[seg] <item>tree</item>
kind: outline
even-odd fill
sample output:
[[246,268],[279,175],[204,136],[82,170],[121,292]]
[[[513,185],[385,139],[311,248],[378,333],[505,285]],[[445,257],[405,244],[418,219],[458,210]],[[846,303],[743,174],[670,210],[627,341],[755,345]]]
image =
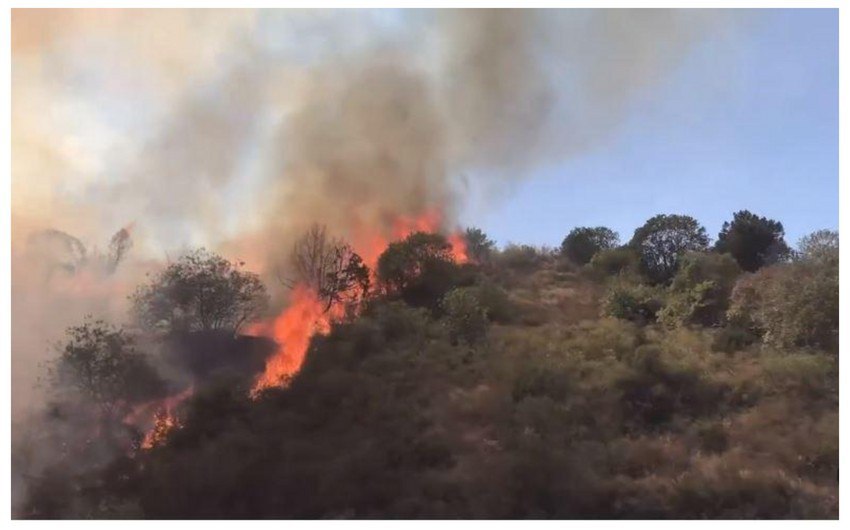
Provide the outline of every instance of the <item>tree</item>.
[[82,324],[66,329],[67,342],[60,346],[59,356],[49,367],[49,380],[53,390],[60,393],[66,390],[72,390],[85,399],[98,405],[106,417],[112,417],[128,405],[148,400],[161,395],[164,385],[157,372],[148,363],[143,355],[135,351],[132,338],[121,329],[113,327],[100,320],[88,320]]
[[838,232],[829,230],[819,230],[801,238],[798,244],[798,257],[800,260],[823,261],[838,260],[839,248],[839,239]]
[[291,266],[294,272],[294,279],[284,282],[291,286],[297,283],[305,284],[316,293],[326,304],[326,311],[335,303],[352,304],[357,303],[368,293],[370,286],[370,272],[360,256],[347,244],[340,240],[328,238],[325,227],[315,224],[295,243],[290,259]]
[[619,243],[619,235],[615,232],[605,227],[577,227],[570,232],[563,241],[561,247],[561,253],[575,263],[580,265],[584,265],[590,262],[593,257],[600,251],[615,248]]
[[139,323],[148,330],[163,329],[169,332],[183,332],[221,330],[237,333],[244,323],[260,316],[268,304],[268,297],[264,286],[257,275],[241,270],[242,262],[234,263],[204,249],[199,249],[183,256],[176,262],[169,265],[146,285],[140,286],[132,297],[133,311]]
[[641,227],[636,230],[629,245],[636,249],[640,256],[642,272],[652,281],[656,283],[664,283],[670,280],[677,271],[681,255],[689,251],[704,251],[708,245],[708,237],[704,228],[693,217],[682,215],[666,215],[662,214],[651,218]]
[[471,227],[466,229],[464,236],[466,242],[469,255],[473,262],[481,264],[488,263],[491,257],[495,244],[480,228]]
[[108,246],[109,250],[106,259],[106,269],[109,274],[113,273],[117,267],[132,247],[133,243],[129,232],[126,228],[122,228],[113,235]]
[[837,354],[839,330],[839,260],[803,260],[792,263],[778,264],[761,269],[740,279],[732,292],[728,317],[732,322],[761,336],[766,344],[782,347],[805,346],[821,348]]
[[442,234],[417,232],[400,241],[391,243],[378,259],[377,268],[377,278],[388,293],[399,295],[407,302],[416,306],[435,306],[445,293],[455,286],[457,267],[453,260],[451,245]]
[[732,222],[725,222],[719,234],[715,246],[715,250],[722,253],[728,252],[735,258],[741,268],[748,272],[753,272],[764,266],[782,261],[790,255],[790,249],[784,240],[784,229],[781,223],[777,221],[758,216],[746,210],[734,213]]

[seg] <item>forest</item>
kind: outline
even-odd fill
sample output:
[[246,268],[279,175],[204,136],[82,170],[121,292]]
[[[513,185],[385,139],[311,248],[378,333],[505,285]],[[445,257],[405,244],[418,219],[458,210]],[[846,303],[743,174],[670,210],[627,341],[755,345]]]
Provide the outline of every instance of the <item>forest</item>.
[[[131,312],[117,322],[81,313],[43,368],[41,391],[49,404],[16,433],[11,467],[23,492],[14,516],[33,519],[105,519],[564,518],[569,519],[838,518],[838,374],[839,248],[837,232],[821,229],[789,245],[781,222],[740,210],[712,238],[696,218],[674,214],[653,216],[626,239],[607,227],[566,227],[560,248],[496,244],[479,228],[456,233],[415,230],[391,243],[373,260],[315,224],[291,247],[290,266],[275,280],[298,311],[270,324],[270,286],[237,258],[198,248],[151,272],[130,298]],[[131,248],[130,236],[118,234],[103,261],[114,270]],[[65,264],[55,274],[73,275],[73,266]]]

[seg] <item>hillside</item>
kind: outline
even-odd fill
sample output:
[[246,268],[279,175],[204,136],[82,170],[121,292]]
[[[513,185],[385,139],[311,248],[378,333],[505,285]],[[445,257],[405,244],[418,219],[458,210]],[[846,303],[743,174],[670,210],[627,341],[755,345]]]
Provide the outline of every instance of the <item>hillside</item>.
[[[23,515],[27,517],[166,518],[835,518],[838,509],[837,239],[836,246],[813,246],[751,273],[741,271],[729,254],[709,250],[679,254],[675,272],[667,282],[651,281],[628,246],[595,251],[589,263],[578,265],[566,252],[515,246],[500,250],[470,244],[471,264],[441,260],[438,275],[433,261],[420,262],[414,282],[392,291],[378,267],[378,280],[386,287],[358,301],[358,310],[334,320],[327,334],[314,334],[301,369],[283,384],[250,394],[260,349],[253,345],[252,364],[229,370],[227,358],[239,355],[238,339],[215,335],[182,343],[193,369],[194,394],[175,409],[176,421],[150,448],[127,451],[83,471],[61,463],[48,468],[32,483]],[[214,370],[204,369],[203,351],[213,351],[208,342],[218,343]],[[786,288],[800,294],[792,301]]]

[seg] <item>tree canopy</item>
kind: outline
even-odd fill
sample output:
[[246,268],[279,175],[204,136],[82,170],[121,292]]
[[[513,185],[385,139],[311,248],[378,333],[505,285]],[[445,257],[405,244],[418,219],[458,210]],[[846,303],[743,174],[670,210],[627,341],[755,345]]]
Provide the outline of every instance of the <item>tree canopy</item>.
[[706,249],[709,241],[705,228],[701,226],[697,220],[692,217],[684,215],[670,215],[660,214],[651,218],[642,226],[636,230],[629,245],[636,249],[640,256],[642,270],[651,280],[657,283],[663,283],[669,281],[675,274],[679,265],[680,257],[687,251],[702,251]]
[[377,265],[377,278],[388,293],[400,296],[412,305],[435,307],[444,294],[453,287],[456,280],[457,266],[452,257],[452,246],[443,235],[435,233],[415,232],[401,241],[391,243],[379,258]]
[[153,277],[149,283],[138,288],[132,297],[133,311],[139,323],[146,329],[184,332],[218,330],[225,330],[236,333],[243,324],[261,315],[268,303],[268,297],[264,285],[256,274],[241,270],[242,262],[234,263],[204,249],[199,249],[183,256]]
[[619,235],[608,227],[578,227],[573,229],[564,239],[561,246],[561,253],[577,264],[582,265],[589,263],[594,256],[600,251],[610,249],[616,247],[619,243]]
[[315,224],[297,240],[290,256],[290,264],[295,276],[287,284],[303,283],[313,290],[326,305],[326,311],[335,303],[349,304],[355,303],[363,298],[370,288],[370,275],[368,267],[364,264],[362,258],[347,244],[341,240],[329,237],[324,226]]
[[476,263],[483,264],[488,263],[491,257],[495,244],[480,228],[471,227],[466,229],[464,236],[467,246],[467,250],[471,259]]
[[96,404],[106,413],[111,413],[129,404],[146,400],[161,394],[164,384],[157,373],[148,363],[144,355],[134,349],[132,338],[121,329],[109,325],[101,320],[88,320],[82,324],[66,329],[67,341],[61,345],[58,358],[51,364],[49,381],[53,390],[60,393],[66,390],[73,390],[81,397]]
[[743,270],[753,272],[764,266],[781,261],[788,257],[790,253],[790,249],[784,240],[784,228],[780,222],[756,215],[746,210],[742,210],[733,214],[733,221],[724,223],[715,246],[715,250],[722,253],[728,252],[733,256]]

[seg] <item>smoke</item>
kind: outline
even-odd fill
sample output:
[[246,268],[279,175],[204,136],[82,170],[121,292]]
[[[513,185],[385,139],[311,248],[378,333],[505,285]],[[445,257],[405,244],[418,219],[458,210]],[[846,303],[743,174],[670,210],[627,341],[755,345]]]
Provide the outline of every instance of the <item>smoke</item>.
[[[310,223],[321,222],[334,234],[363,247],[373,235],[388,235],[395,219],[439,213],[446,228],[452,227],[471,187],[497,198],[534,168],[592,148],[614,132],[634,100],[673,69],[692,44],[716,24],[717,14],[703,11],[534,11],[340,12],[51,10],[13,12],[13,388],[17,403],[29,401],[38,363],[50,355],[46,344],[87,312],[117,322],[124,321],[126,297],[147,273],[187,248],[204,245],[245,261],[274,283],[272,272],[283,266],[293,241]],[[113,231],[134,221],[134,246],[114,276],[69,271],[61,281],[33,273],[33,257],[25,252],[27,237],[41,229],[59,229],[87,243],[106,242]]]

